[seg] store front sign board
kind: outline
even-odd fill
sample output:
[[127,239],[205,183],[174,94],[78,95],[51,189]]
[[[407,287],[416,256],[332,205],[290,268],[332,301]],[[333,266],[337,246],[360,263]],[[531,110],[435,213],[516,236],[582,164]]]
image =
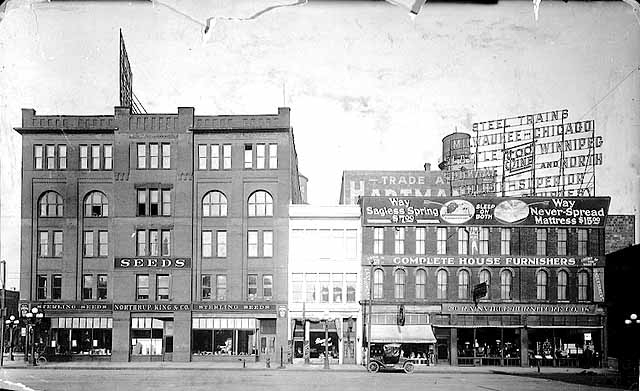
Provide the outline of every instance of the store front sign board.
[[[51,303],[31,303],[31,307],[37,307],[39,311],[44,313],[45,315],[52,312],[89,312],[112,311],[113,307],[112,303],[96,303],[74,302],[55,302]],[[30,306],[27,303],[26,306]]]
[[494,304],[490,303],[486,304],[480,304],[476,306],[472,303],[467,304],[449,303],[442,304],[442,313],[457,314],[522,314],[535,315],[540,314],[544,315],[551,314],[571,314],[575,315],[588,314],[596,314],[596,306],[587,304],[508,304],[500,303]]
[[191,258],[179,258],[157,257],[137,257],[133,258],[114,258],[114,268],[119,269],[165,269],[169,268],[174,269],[186,269],[191,268]]
[[233,312],[244,313],[267,312],[276,312],[276,304],[243,303],[229,303],[225,304],[203,303],[193,303],[193,311],[220,312]]
[[604,267],[605,263],[605,256],[586,257],[580,258],[556,256],[557,257],[523,256],[457,256],[435,255],[411,255],[395,256],[371,255],[365,257],[363,265],[369,266],[372,259],[375,266],[399,266],[416,267],[421,266],[425,267],[430,266],[475,267],[597,267]]

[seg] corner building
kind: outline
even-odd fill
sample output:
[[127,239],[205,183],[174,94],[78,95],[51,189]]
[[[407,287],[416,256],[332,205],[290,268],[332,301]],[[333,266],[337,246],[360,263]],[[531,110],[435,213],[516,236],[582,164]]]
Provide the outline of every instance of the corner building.
[[[604,230],[610,199],[606,197],[576,198],[530,198],[496,197],[487,198],[361,197],[363,223],[362,250],[364,322],[371,301],[371,336],[364,329],[363,334],[371,339],[373,354],[384,343],[402,343],[404,354],[418,357],[417,363],[423,363],[423,357],[434,363],[458,365],[553,366],[599,365],[607,355],[605,328],[606,310],[604,304]],[[474,287],[486,283],[486,292],[478,292],[477,305],[473,301]]]
[[193,108],[180,107],[177,114],[132,114],[129,108],[116,107],[114,115],[93,116],[37,115],[33,109],[22,109],[22,126],[16,129],[23,137],[21,293],[23,311],[36,305],[45,315],[35,335],[52,353],[68,358],[121,361],[265,360],[279,357],[280,348],[287,349],[288,204],[301,202],[296,155],[288,108],[279,108],[277,114],[196,116]]

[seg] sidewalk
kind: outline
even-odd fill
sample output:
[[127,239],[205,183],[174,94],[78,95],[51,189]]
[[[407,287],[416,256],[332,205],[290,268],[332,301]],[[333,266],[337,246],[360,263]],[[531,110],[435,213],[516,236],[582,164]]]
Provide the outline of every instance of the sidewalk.
[[[285,364],[283,368],[279,368],[279,362],[272,362],[271,367],[267,368],[265,362],[246,362],[245,367],[241,361],[235,362],[125,362],[91,361],[50,362],[34,367],[25,362],[22,355],[15,355],[15,360],[11,361],[5,356],[4,369],[34,369],[103,370],[143,370],[166,369],[201,370],[254,370],[277,371],[324,371],[323,364]],[[586,373],[596,375],[617,374],[613,370],[601,368],[584,369],[580,368],[567,368],[541,367],[539,373],[537,367],[499,367],[491,366],[465,367],[444,365],[430,366],[417,365],[414,373],[461,373],[517,375],[526,376],[530,375],[535,376],[553,374],[582,374]],[[329,371],[354,372],[366,372],[365,366],[350,364],[338,365],[330,365]]]

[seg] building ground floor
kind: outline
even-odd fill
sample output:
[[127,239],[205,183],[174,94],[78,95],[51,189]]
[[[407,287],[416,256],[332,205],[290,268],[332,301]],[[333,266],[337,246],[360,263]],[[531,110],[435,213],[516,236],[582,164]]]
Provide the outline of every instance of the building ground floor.
[[30,338],[36,342],[37,349],[44,352],[52,360],[105,360],[122,362],[133,361],[236,361],[240,360],[277,362],[286,359],[288,350],[287,327],[287,309],[285,304],[246,302],[248,303],[144,304],[33,303],[44,315],[29,332]]
[[[604,310],[594,305],[540,304],[493,305],[484,303],[478,306],[451,304],[429,305],[401,304],[373,304],[370,310],[366,302],[363,306],[364,322],[363,328],[364,342],[363,348],[367,348],[367,336],[371,335],[371,355],[382,353],[383,344],[394,343],[401,344],[401,353],[404,357],[413,359],[418,364],[472,366],[521,366],[596,367],[603,365],[606,354]],[[365,324],[369,318],[367,311],[371,311],[371,329]]]

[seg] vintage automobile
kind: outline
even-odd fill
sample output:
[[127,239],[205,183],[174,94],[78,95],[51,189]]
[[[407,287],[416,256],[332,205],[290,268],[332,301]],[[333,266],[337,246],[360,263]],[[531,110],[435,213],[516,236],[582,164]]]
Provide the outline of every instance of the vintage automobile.
[[370,361],[368,365],[368,370],[374,374],[380,370],[402,370],[406,373],[412,373],[414,369],[414,365],[411,359],[402,357],[401,352],[401,344],[384,344],[382,351],[382,355],[375,354],[370,357]]

